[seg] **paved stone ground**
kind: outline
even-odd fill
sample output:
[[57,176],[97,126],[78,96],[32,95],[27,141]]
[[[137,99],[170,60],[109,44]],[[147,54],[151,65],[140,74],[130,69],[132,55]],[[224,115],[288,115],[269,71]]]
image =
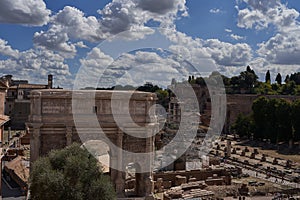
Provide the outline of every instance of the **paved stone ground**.
[[[269,196],[271,197],[262,196],[259,196],[255,197],[246,197],[245,200],[271,200],[275,197]],[[233,199],[237,200],[239,198],[227,197],[223,199],[226,200],[233,200]]]

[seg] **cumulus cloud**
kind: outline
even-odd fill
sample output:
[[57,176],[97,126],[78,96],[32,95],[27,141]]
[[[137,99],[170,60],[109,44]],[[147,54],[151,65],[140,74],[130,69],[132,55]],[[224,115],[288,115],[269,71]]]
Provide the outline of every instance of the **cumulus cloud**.
[[46,3],[42,0],[8,0],[1,0],[0,3],[0,23],[6,23],[21,24],[26,25],[39,26],[47,24],[51,12],[50,10],[46,8]]
[[[4,60],[0,60],[0,69],[2,75],[8,74],[12,74],[16,78],[23,79],[27,79],[32,82],[39,83],[47,77],[47,75],[51,73],[55,76],[55,84],[62,86],[62,85],[66,86],[71,81],[67,79],[71,76],[69,71],[69,67],[64,61],[64,57],[60,56],[60,55],[48,50],[42,49],[32,49],[25,51],[20,52],[16,50],[12,49],[10,50],[15,53],[8,58]],[[13,55],[17,53],[17,56]]]
[[[143,1],[139,1],[138,6],[144,10],[146,10],[152,12],[152,13],[165,14],[169,12],[171,12],[178,9],[177,7],[179,7],[179,11],[180,10],[185,12],[186,10],[185,5],[185,1],[181,1],[175,0],[177,1],[171,0],[145,0]],[[175,12],[177,12],[176,10]]]
[[[98,87],[97,83],[101,78],[105,78],[101,76],[103,76],[104,72],[113,61],[113,58],[110,56],[101,51],[101,49],[97,47],[95,47],[89,52],[85,58],[80,59],[80,61],[81,65],[79,70],[76,75],[76,80],[75,89],[78,89],[88,87]],[[105,87],[103,86],[98,86],[101,87]]]
[[266,28],[271,24],[275,25],[276,29],[283,31],[287,31],[287,28],[291,27],[296,25],[296,20],[299,16],[299,12],[294,9],[290,9],[284,4],[282,4],[280,0],[275,0],[271,1],[267,0],[241,0],[238,2],[242,2],[247,4],[247,8],[241,9],[237,6],[236,7],[238,11],[238,27],[249,29],[254,28],[259,30]]
[[259,56],[267,61],[272,64],[287,65],[291,65],[300,64],[300,60],[299,56],[300,50],[300,36],[299,38],[300,28],[299,23],[296,19],[299,17],[299,13],[296,9],[288,8],[287,4],[283,4],[280,0],[276,0],[272,1],[264,0],[256,1],[258,0],[241,0],[240,2],[246,3],[246,8],[242,9],[238,9],[238,26],[242,28],[254,28],[259,30],[270,27],[268,26],[273,24],[276,29],[276,34],[267,40],[259,44],[258,43],[259,48],[257,52]]
[[78,43],[74,44],[70,42],[70,39],[75,39],[86,40],[91,42],[95,42],[101,40],[101,36],[102,35],[98,34],[99,28],[99,23],[97,19],[93,16],[85,17],[83,12],[73,7],[67,6],[52,17],[51,22],[50,28],[46,31],[36,32],[33,40],[35,45],[44,47],[48,49],[60,52],[66,57],[73,57],[77,51],[76,50],[76,44],[78,47]]
[[187,16],[187,9],[185,5],[186,1],[184,0],[147,0],[143,1],[137,0],[114,0],[97,12],[102,16],[98,18],[94,16],[85,16],[83,12],[73,7],[67,6],[52,17],[49,28],[48,30],[35,33],[34,38],[35,45],[44,47],[51,50],[59,51],[73,55],[76,53],[76,46],[71,42],[74,40],[85,40],[91,42],[98,42],[124,31],[129,31],[123,36],[127,38],[137,39],[142,38],[146,35],[153,32],[150,28],[144,25],[151,20],[159,22],[163,26],[172,26],[174,21],[179,16]]
[[8,42],[2,39],[0,39],[0,54],[11,57],[17,58],[19,54],[19,51],[14,49],[12,49],[12,47],[8,45]]
[[238,35],[234,34],[230,34],[230,37],[235,40],[244,40],[245,38],[245,37]]
[[222,42],[217,39],[210,39],[206,41],[205,42],[204,46],[205,46],[207,50],[211,55],[218,65],[231,66],[243,66],[249,62],[252,58],[252,50],[250,46],[248,44],[244,43],[231,44],[231,43]]
[[70,58],[74,56],[77,51],[75,45],[69,42],[69,38],[67,34],[68,33],[60,32],[61,31],[58,32],[52,29],[51,29],[47,32],[42,31],[38,33],[36,32],[34,35],[34,39],[33,39],[35,46],[39,46],[44,47],[50,50],[58,51],[67,58]]
[[[126,79],[128,82],[134,82],[136,86],[144,84],[146,82],[151,82],[158,85],[167,87],[166,86],[170,84],[172,78],[176,78],[178,80],[186,79],[187,77],[192,71],[190,64],[172,54],[164,55],[165,51],[155,51],[157,52],[149,51],[138,51],[132,54],[126,53],[119,57],[109,68],[108,73],[110,73],[115,77],[117,77],[117,84],[120,82],[125,82]],[[132,80],[127,80],[131,76]],[[147,73],[144,72],[147,71]]]
[[284,64],[289,65],[296,64],[300,64],[300,28],[298,31],[294,31],[289,33],[290,34],[279,33],[272,37],[267,41],[260,44],[259,43],[259,48],[257,52],[258,52],[261,57],[263,57],[271,63],[276,64]]
[[123,31],[130,30],[130,27],[135,26],[142,26],[150,20],[153,20],[163,24],[166,26],[173,25],[174,20],[176,19],[178,15],[187,16],[187,9],[185,5],[186,1],[184,0],[147,0],[143,1],[137,0],[115,0],[110,3],[106,5],[103,9],[98,11],[102,16],[101,24],[104,32],[108,32],[114,34],[119,33]]
[[230,29],[225,29],[225,32],[231,33],[233,31]]
[[151,82],[158,85],[165,86],[165,87],[170,84],[172,78],[176,78],[178,80],[186,79],[194,70],[190,63],[181,58],[176,55],[164,50],[158,49],[149,51],[148,49],[136,51],[131,53],[124,53],[115,60],[114,60],[109,56],[105,54],[98,48],[94,48],[85,59],[80,60],[82,65],[78,75],[77,76],[81,79],[79,88],[82,88],[90,86],[95,87],[95,83],[99,83],[98,87],[109,87],[120,84],[124,85],[129,84],[136,86],[144,84],[146,82]]

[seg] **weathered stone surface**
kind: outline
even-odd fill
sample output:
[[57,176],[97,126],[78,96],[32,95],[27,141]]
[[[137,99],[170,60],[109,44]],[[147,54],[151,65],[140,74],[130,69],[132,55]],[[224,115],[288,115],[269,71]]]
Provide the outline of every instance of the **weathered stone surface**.
[[[85,143],[92,141],[101,141],[107,144],[109,148],[110,165],[115,167],[110,172],[111,179],[114,184],[119,197],[123,197],[125,189],[125,166],[133,162],[136,170],[135,190],[137,196],[149,196],[153,192],[152,169],[153,155],[149,153],[149,157],[142,157],[135,153],[144,153],[153,152],[154,144],[154,136],[157,129],[156,117],[154,112],[150,110],[151,106],[155,104],[156,98],[155,94],[143,92],[134,92],[130,97],[128,109],[130,116],[125,116],[128,105],[124,99],[129,96],[129,92],[123,91],[83,91],[53,90],[47,90],[33,91],[30,96],[31,104],[31,111],[27,125],[30,134],[31,156],[31,162],[35,161],[39,156],[45,155],[53,149],[60,149],[74,142]],[[127,186],[132,188],[132,183],[127,182]],[[123,170],[118,171],[116,167]],[[92,97],[93,101],[87,97]],[[116,107],[112,109],[112,104]]]

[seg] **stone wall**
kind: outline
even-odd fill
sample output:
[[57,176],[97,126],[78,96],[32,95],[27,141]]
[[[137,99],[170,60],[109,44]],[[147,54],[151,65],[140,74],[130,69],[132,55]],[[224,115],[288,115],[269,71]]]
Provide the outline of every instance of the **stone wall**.
[[5,97],[6,93],[5,90],[1,90],[0,88],[0,114],[3,115],[4,115],[5,101]]
[[[178,186],[176,184],[178,178],[176,177],[185,177],[185,178],[187,182],[192,181],[203,181],[207,182],[208,185],[230,185],[231,183],[231,177],[230,173],[223,168],[219,168],[221,169],[210,169],[196,170],[186,171],[160,172],[154,173],[154,180],[157,181],[158,179],[162,179],[164,183],[165,182],[171,182],[170,187]],[[166,185],[168,184],[163,184]]]

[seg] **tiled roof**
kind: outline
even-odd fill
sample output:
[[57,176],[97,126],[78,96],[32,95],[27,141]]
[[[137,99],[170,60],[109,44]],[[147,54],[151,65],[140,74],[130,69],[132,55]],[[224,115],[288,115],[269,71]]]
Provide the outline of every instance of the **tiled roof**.
[[4,124],[10,120],[9,117],[9,116],[4,115],[0,115],[0,126],[4,125]]

